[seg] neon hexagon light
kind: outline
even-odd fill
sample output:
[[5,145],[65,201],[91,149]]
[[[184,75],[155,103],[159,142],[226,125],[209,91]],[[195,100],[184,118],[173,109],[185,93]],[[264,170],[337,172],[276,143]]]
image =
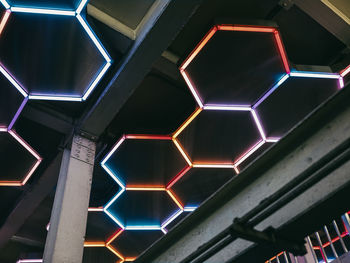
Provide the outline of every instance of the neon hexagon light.
[[[27,77],[22,68],[15,67],[9,64],[5,66],[3,60],[0,66],[1,73],[6,77],[10,76],[12,79],[11,83],[26,97],[30,99],[50,100],[73,101],[82,101],[86,100],[109,68],[112,62],[111,58],[88,24],[85,18],[81,14],[81,13],[87,2],[87,0],[81,0],[78,6],[75,10],[65,10],[41,8],[35,8],[18,6],[16,5],[12,6],[5,0],[1,0],[2,5],[7,9],[0,25],[0,29],[4,36],[4,28],[9,19],[10,13],[19,13],[35,14],[42,17],[43,19],[48,15],[54,15],[58,17],[72,17],[77,19],[77,23],[83,28],[84,33],[78,37],[83,38],[87,38],[91,40],[91,50],[96,49],[96,57],[100,56],[101,67],[98,70],[96,67],[97,72],[91,71],[92,76],[81,78],[85,80],[74,80],[78,90],[70,94],[69,87],[61,87],[62,83],[59,83],[59,90],[54,90],[46,91],[47,85],[50,90],[49,82],[53,80],[42,78],[40,80],[40,86],[37,82],[31,83],[28,75]],[[12,63],[13,59],[7,56],[6,59]],[[20,76],[25,79],[20,81],[16,78]],[[36,24],[41,24],[43,23],[38,20]],[[45,64],[41,65],[46,71]],[[63,19],[64,23],[67,23],[66,19]],[[26,86],[20,84],[26,82]],[[9,66],[11,66],[12,70],[9,70]],[[85,78],[89,78],[86,83]],[[17,73],[19,76],[14,77]]]
[[[103,209],[118,225],[121,229],[130,230],[162,230],[167,222],[178,215],[178,213],[173,211],[183,211],[184,209],[183,205],[172,191],[163,187],[148,187],[150,188],[142,187],[132,187],[130,188],[126,187],[125,190],[122,190],[113,198],[108,203]],[[136,202],[137,198],[142,199],[142,204]],[[154,208],[156,207],[161,208],[156,210],[147,208]],[[154,200],[159,200],[155,204]],[[147,213],[144,215],[140,214],[142,213]]]
[[135,260],[140,253],[153,243],[159,238],[165,235],[159,230],[138,231],[126,230],[120,229],[122,230],[117,231],[114,236],[109,239],[106,244],[118,254],[122,261],[120,262],[131,262]]
[[[267,138],[260,120],[256,111],[249,106],[226,105],[220,106],[207,105],[196,110],[179,128],[173,135],[173,139],[179,148],[186,154],[191,166],[199,168],[234,168],[237,174],[239,172],[238,166],[243,162],[259,148],[267,142],[277,142],[280,138]],[[250,122],[252,126],[250,130],[243,130],[239,131],[241,135],[247,132],[251,132],[248,138],[251,144],[249,148],[235,156],[230,155],[225,157],[226,161],[224,162],[216,160],[212,161],[208,160],[198,160],[193,161],[186,151],[184,146],[182,146],[179,138],[184,131],[196,120],[200,117],[201,114],[215,112],[215,114],[220,114],[220,111],[228,117],[225,118],[229,119],[230,115],[239,117],[239,120],[247,120],[246,126],[249,128]],[[201,122],[207,123],[206,119]],[[235,138],[231,139],[235,142]],[[228,161],[229,157],[232,161]],[[240,126],[240,123],[236,124]]]
[[[278,30],[274,27],[262,26],[232,25],[217,25],[212,28],[187,58],[180,67],[180,71],[196,101],[201,109],[205,105],[212,105],[239,104],[250,105],[274,83],[276,79],[280,78],[285,74],[290,72],[289,65]],[[263,69],[269,72],[269,75],[259,72]],[[210,71],[210,74],[202,74],[203,70]],[[232,41],[235,37],[239,37],[240,41]],[[242,86],[236,87],[236,81]],[[229,90],[228,86],[235,86]],[[252,55],[255,50],[254,57]]]
[[[180,127],[173,135],[173,139],[182,151],[187,154],[189,161],[195,167],[219,167],[226,168],[231,167],[239,174],[239,165],[266,143],[277,142],[282,135],[269,137],[265,131],[264,126],[259,116],[258,106],[289,78],[308,78],[333,79],[338,81],[338,89],[344,86],[342,75],[338,74],[319,72],[309,72],[291,71],[285,51],[278,31],[275,27],[242,25],[217,25],[212,28],[180,66],[180,71],[199,107]],[[245,151],[238,156],[232,156],[232,161],[221,162],[208,160],[198,162],[192,161],[187,149],[180,142],[179,137],[199,117],[207,110],[212,111],[245,111],[250,113],[260,134],[260,138]],[[254,54],[257,58],[253,58],[255,63],[250,62],[247,58],[235,61],[231,54],[238,55],[235,48],[239,48],[238,52],[251,55],[260,45],[265,45],[264,49]],[[238,41],[240,46],[231,46],[232,42],[226,37],[235,34],[240,38],[244,40],[249,47],[247,52],[245,45]],[[267,78],[267,82],[263,80],[262,88],[257,89],[255,95],[248,89],[261,84],[255,82],[255,78],[259,80]],[[199,79],[203,74],[201,74],[201,67],[211,68],[211,74],[204,74],[204,81]],[[243,81],[243,87],[229,88],[237,84],[229,81],[235,80],[236,74],[239,81]],[[238,89],[239,93],[221,93],[220,85],[228,91]],[[239,74],[231,70],[232,64],[236,65],[236,69],[242,67],[243,71]],[[267,74],[260,75],[255,72],[259,69],[267,69]],[[220,75],[225,79],[223,83],[231,86],[224,86],[220,81]],[[251,43],[260,43],[256,46],[252,48]],[[245,85],[244,81],[250,82],[250,86]],[[229,48],[230,55],[226,52],[225,48]],[[263,43],[257,42],[257,39],[261,39]],[[224,63],[224,68],[218,64]],[[244,93],[250,94],[245,98]],[[265,61],[272,61],[266,65]],[[270,54],[273,58],[266,57]],[[233,79],[227,77],[233,75]],[[346,69],[341,74],[345,74]]]
[[[180,71],[194,98],[199,106],[186,121],[170,136],[146,135],[125,135],[116,143],[101,163],[106,172],[118,183],[120,190],[103,208],[104,212],[110,216],[120,228],[106,243],[122,261],[132,261],[136,258],[124,255],[116,244],[123,235],[135,231],[141,235],[143,231],[161,231],[166,234],[168,229],[188,212],[194,211],[200,203],[219,188],[235,174],[240,173],[240,167],[245,165],[260,152],[279,140],[284,134],[271,134],[265,112],[261,109],[273,96],[282,90],[287,90],[286,85],[295,80],[300,81],[307,86],[311,84],[317,86],[316,82],[329,83],[329,89],[324,97],[328,97],[344,86],[343,77],[350,71],[348,67],[338,74],[326,72],[310,72],[291,70],[278,30],[274,27],[265,26],[227,25],[217,25],[212,28],[187,58],[180,67]],[[157,140],[172,141],[185,162],[171,172],[167,171],[157,176],[163,180],[153,181],[153,173],[157,173],[157,169],[150,170],[146,173],[140,173],[145,181],[133,181],[125,171],[133,171],[133,166],[129,169],[121,168],[122,164],[133,159],[117,157],[125,146],[125,141],[130,139],[143,140]],[[119,198],[129,199],[126,193],[134,191],[167,192],[177,206],[166,219],[162,218],[158,224],[146,224],[132,225],[124,222],[112,211],[111,207],[118,204]],[[226,136],[222,136],[226,141],[214,147],[208,146],[210,151],[217,155],[212,159],[209,153],[205,158],[200,158],[212,137],[219,138],[224,132]],[[216,180],[215,173],[225,174],[208,190],[205,186],[205,179]],[[225,146],[228,138],[237,144],[244,142],[234,151],[228,150],[223,158],[222,151],[224,147],[229,149],[237,146],[233,145]],[[210,133],[209,129],[215,132],[191,148],[192,142],[202,133]],[[202,187],[209,192],[199,196],[196,191]],[[312,107],[316,107],[326,99],[322,98],[315,102]],[[224,120],[222,125],[214,124],[220,118]],[[232,36],[238,37],[243,43],[239,41],[231,41]],[[218,55],[224,56],[224,65],[219,65],[222,58]],[[192,180],[203,180],[198,184],[194,184]],[[151,157],[145,164],[149,165],[153,161]],[[236,59],[232,54],[244,55]],[[195,155],[195,147],[199,148],[199,154]],[[225,47],[231,48],[228,55]],[[211,74],[203,74],[203,67],[205,71]],[[160,163],[165,162],[155,158]],[[134,160],[134,165],[140,164]],[[194,190],[190,187],[199,188]]]
[[[115,234],[113,234],[107,238],[107,237],[100,238],[100,240],[97,240],[96,237],[94,238],[88,235],[90,234],[87,230],[86,234],[86,238],[84,244],[84,248],[107,248],[113,255],[119,259],[119,263],[122,259],[119,252],[114,249],[108,242]],[[93,215],[97,217],[99,213],[103,213],[103,215],[99,215],[100,216],[107,216],[104,212],[103,207],[89,207],[88,212],[89,212],[88,219],[88,225],[89,223],[89,216],[91,212],[92,214]],[[116,232],[116,233],[122,229],[118,228]],[[102,233],[98,233],[99,237]],[[102,235],[106,234],[103,231]]]
[[177,175],[183,171],[189,164],[184,157],[178,150],[176,145],[172,140],[172,136],[152,135],[133,135],[129,134],[124,136],[114,145],[112,149],[102,161],[101,164],[104,169],[119,185],[121,188],[130,187],[163,187]]
[[[226,169],[222,167],[218,168],[207,166],[204,167],[192,167],[186,171],[186,173],[180,175],[171,182],[167,187],[177,194],[178,198],[182,201],[185,206],[186,211],[192,207],[192,211],[227,182],[236,174],[234,170],[230,167]],[[167,222],[168,225],[172,222]],[[172,219],[175,220],[176,216]]]
[[[116,181],[120,188],[118,192],[103,208],[106,214],[110,216],[122,229],[133,230],[161,230],[165,232],[165,227],[185,210],[188,209],[192,210],[195,208],[188,208],[184,207],[176,196],[167,186],[174,180],[186,172],[192,164],[177,142],[171,136],[155,135],[130,135],[125,135],[113,146],[111,151],[106,155],[101,164],[105,171]],[[156,225],[145,224],[128,226],[123,223],[111,210],[111,206],[127,191],[140,191],[163,192],[169,196],[176,206],[176,211],[163,221]],[[172,162],[176,162],[176,165],[174,166],[167,162],[166,171],[158,175],[159,178],[163,177],[168,179],[162,182],[158,179],[157,183],[149,177],[147,173],[143,170],[139,171],[138,167],[144,167],[137,161],[142,158],[146,158],[147,162],[142,164],[147,167],[148,173],[157,173],[160,168],[159,164],[150,163],[146,156],[133,156],[133,152],[126,150],[129,146],[131,151],[137,151],[138,144],[145,148],[142,150],[150,150],[149,146],[155,146],[156,151],[153,152],[152,159],[154,154],[160,158],[164,157],[168,153],[163,151],[166,149],[173,152],[169,158],[162,160],[165,161],[168,159]],[[118,169],[118,167],[112,167],[111,161],[117,161],[122,165],[128,158],[137,158],[133,164],[134,168],[127,167],[123,169]],[[151,183],[139,182],[140,174]],[[119,157],[118,154],[126,155],[126,159]],[[133,175],[136,179],[132,179]],[[156,146],[152,144],[157,143]],[[131,141],[133,144],[129,144]],[[119,174],[120,170],[122,174]],[[139,154],[135,152],[134,154]]]
[[314,72],[293,71],[288,74],[272,88],[253,105],[253,109],[258,113],[264,126],[265,130],[267,136],[276,137],[282,137],[298,123],[303,119],[318,106],[344,86],[343,79],[338,73]]

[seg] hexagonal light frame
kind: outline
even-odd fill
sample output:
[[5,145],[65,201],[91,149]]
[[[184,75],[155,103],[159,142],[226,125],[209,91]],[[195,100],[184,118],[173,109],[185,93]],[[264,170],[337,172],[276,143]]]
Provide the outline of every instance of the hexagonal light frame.
[[[101,162],[101,165],[106,172],[110,175],[115,182],[119,185],[120,189],[114,197],[105,205],[103,209],[106,214],[123,229],[134,230],[161,230],[165,232],[165,227],[172,221],[184,211],[192,211],[196,208],[189,207],[191,208],[184,207],[179,200],[171,191],[168,187],[164,187],[144,185],[138,185],[130,187],[122,183],[117,174],[113,171],[105,164],[114,153],[122,144],[126,139],[139,139],[162,140],[171,140],[184,158],[188,165],[177,175],[172,179],[169,183],[181,175],[185,174],[192,164],[186,154],[179,145],[177,141],[171,136],[161,135],[151,135],[131,134],[127,134],[122,136],[112,148],[110,152],[105,156]],[[165,191],[169,194],[172,199],[178,206],[181,213],[176,213],[167,219],[159,226],[146,226],[148,225],[133,227],[126,227],[107,209],[127,190]]]
[[[134,261],[137,257],[125,257],[115,248],[111,245],[112,242],[126,230],[124,229],[120,229],[112,236],[111,237],[106,243],[106,247],[108,248],[116,255],[122,260],[117,263],[130,262]],[[163,232],[165,231],[162,232],[165,234],[167,234]],[[161,229],[156,229],[159,230]]]
[[[238,166],[256,151],[265,143],[277,142],[280,138],[267,138],[262,124],[256,111],[256,107],[278,88],[280,85],[290,77],[332,78],[338,79],[340,88],[344,87],[343,78],[350,70],[350,66],[343,70],[340,74],[313,72],[290,71],[289,65],[285,51],[278,30],[273,27],[264,27],[225,25],[221,25],[213,27],[183,63],[180,67],[180,71],[189,87],[191,92],[199,106],[185,122],[176,130],[172,136],[140,135],[125,135],[114,145],[112,149],[102,161],[101,164],[108,174],[117,182],[121,189],[104,207],[103,210],[122,228],[104,244],[123,261],[133,261],[133,258],[125,258],[109,244],[125,230],[161,230],[165,235],[167,232],[167,226],[185,211],[193,211],[198,207],[183,207],[181,202],[178,210],[175,212],[159,226],[146,226],[126,227],[121,224],[119,220],[110,213],[108,209],[121,194],[127,190],[153,190],[170,191],[171,186],[174,184],[193,167],[204,168],[233,168],[237,174],[240,172]],[[189,64],[215,33],[218,30],[260,32],[273,33],[275,38],[286,73],[276,84],[253,105],[229,105],[203,104],[201,98],[191,82],[185,71],[186,68]],[[256,144],[234,161],[230,163],[198,163],[192,162],[190,158],[176,137],[200,114],[202,110],[247,111],[251,113],[261,138]],[[188,164],[184,169],[167,184],[165,188],[159,187],[142,186],[136,187],[128,187],[123,184],[115,173],[105,165],[106,162],[122,143],[126,138],[153,139],[171,139]]]
[[54,96],[45,94],[39,95],[38,94],[32,95],[16,81],[14,77],[11,76],[10,72],[0,65],[0,70],[3,75],[7,78],[11,77],[12,81],[11,82],[25,97],[29,97],[29,99],[42,100],[65,101],[76,101],[80,102],[86,100],[102,78],[105,74],[109,67],[111,66],[112,60],[108,53],[93,31],[90,27],[86,19],[81,16],[81,12],[85,5],[87,4],[88,0],[81,0],[76,10],[61,10],[57,9],[37,8],[24,7],[14,6],[10,6],[6,0],[0,0],[3,6],[7,9],[3,18],[0,24],[0,35],[9,17],[11,12],[25,13],[40,14],[55,15],[64,16],[72,16],[77,18],[80,24],[105,60],[106,62],[100,71],[97,76],[90,84],[90,85],[81,96],[54,95]]
[[[116,238],[126,230],[132,231],[139,230],[151,230],[149,229],[127,229],[119,228],[106,242],[102,241],[85,241],[84,243],[84,247],[105,247],[118,257],[121,259],[118,263],[129,262],[134,261],[136,258],[125,257],[114,247],[111,244]],[[190,212],[194,211],[197,207],[184,207],[184,208],[177,211],[166,220],[164,222],[161,226],[161,228],[153,229],[154,230],[159,230],[163,232],[165,234],[168,232],[166,228],[168,225],[184,212]],[[89,208],[89,211],[103,211],[103,208],[98,207],[96,208]]]
[[93,248],[104,247],[108,249],[109,250],[121,260],[116,262],[120,263],[123,263],[125,261],[121,254],[112,246],[111,245],[106,243],[107,242],[91,242],[87,241],[85,242],[84,243],[84,248]]
[[[109,242],[107,241],[111,239],[110,238],[106,241],[108,242],[102,241],[84,241],[84,248],[91,247],[105,247],[108,249],[115,255],[120,259],[119,263],[124,262],[123,259],[118,251],[116,251],[112,246],[111,247]],[[88,212],[104,212],[104,211],[103,207],[89,207],[88,210]],[[118,233],[118,232],[120,229],[116,232]],[[114,236],[113,234],[112,237]]]
[[[127,186],[121,180],[115,172],[106,165],[106,163],[110,158],[122,144],[126,139],[131,139],[152,140],[167,140],[171,141],[175,144],[176,148],[180,151],[181,155],[185,160],[187,162],[188,166],[191,166],[191,163],[187,156],[182,152],[181,148],[178,147],[176,140],[174,140],[172,136],[162,135],[154,135],[132,134],[127,134],[122,136],[112,148],[110,152],[105,156],[101,162],[101,164],[102,168],[106,171],[121,188],[124,191]],[[151,187],[159,188],[159,185],[156,186],[152,185],[133,185],[133,187],[142,188],[153,188]],[[184,170],[188,168],[189,167],[185,167],[180,173]],[[176,176],[174,178],[178,176],[176,174]]]
[[[260,120],[255,110],[251,107],[247,105],[205,105],[196,109],[192,114],[175,132],[172,137],[176,145],[183,154],[186,155],[191,167],[204,168],[233,168],[238,175],[239,171],[238,166],[251,155],[266,142],[277,142],[280,138],[267,138]],[[261,138],[255,145],[248,150],[235,160],[229,163],[211,162],[192,162],[190,158],[181,144],[177,138],[186,127],[204,110],[208,110],[231,111],[249,111],[253,118],[257,128],[260,134]],[[173,184],[182,177],[185,173],[179,175],[172,181],[172,185]]]
[[4,180],[0,180],[0,186],[21,186],[25,185],[37,168],[40,164],[42,160],[41,156],[22,138],[13,130],[9,130],[8,128],[4,128],[0,127],[0,132],[7,132],[20,144],[38,160],[35,163],[27,173],[23,179],[19,181],[14,181],[10,180],[6,181]]
[[286,54],[279,32],[275,27],[265,26],[240,25],[228,25],[224,24],[222,25],[217,25],[213,26],[210,30],[189,55],[184,61],[179,68],[181,73],[191,92],[196,101],[200,108],[203,108],[204,105],[199,93],[194,86],[192,82],[186,72],[187,67],[203,48],[214,35],[218,31],[234,31],[249,32],[270,33],[274,34],[274,36],[281,59],[282,59],[283,65],[287,74],[290,73],[290,69],[288,60]]
[[[161,230],[164,232],[165,225],[163,228],[164,223],[168,222],[169,218],[159,225],[123,225],[119,219],[109,211],[110,206],[126,191],[162,191],[166,192],[177,206],[178,206],[179,210],[183,211],[185,209],[184,207],[178,198],[170,189],[163,187],[125,187],[120,190],[103,208],[103,210],[121,229],[126,230]],[[176,215],[171,215],[170,218],[172,218]],[[176,217],[178,216],[177,214]]]
[[[211,104],[205,105],[201,104],[192,114],[177,130],[173,135],[173,139],[175,143],[178,147],[181,153],[188,157],[187,158],[193,167],[199,167],[206,168],[204,167],[229,168],[233,168],[239,175],[239,165],[260,148],[264,144],[268,142],[278,142],[280,138],[271,137],[267,138],[263,126],[257,113],[255,109],[270,95],[290,77],[322,78],[329,79],[338,79],[340,89],[344,87],[343,77],[337,73],[316,72],[296,71],[294,70],[289,73],[284,75],[281,79],[252,106],[248,105],[215,105]],[[249,150],[244,153],[238,158],[231,163],[192,163],[192,162],[183,148],[177,138],[180,133],[199,115],[202,110],[209,110],[250,111],[261,136],[261,140],[260,140],[253,146]],[[181,178],[181,177],[175,179],[177,180]],[[350,72],[350,66],[348,71]]]
[[[339,73],[314,72],[296,71],[295,70],[291,71],[285,50],[279,32],[276,27],[243,25],[216,25],[215,24],[184,61],[179,68],[180,72],[189,88],[196,102],[199,107],[192,114],[177,130],[173,135],[173,139],[180,152],[184,155],[190,166],[196,167],[229,168],[233,168],[238,175],[240,172],[239,165],[255,152],[264,144],[268,142],[278,142],[280,138],[267,138],[264,131],[263,126],[258,115],[255,110],[258,105],[260,104],[284,82],[290,77],[330,78],[338,79],[340,88],[344,87],[343,76],[350,72],[350,65]],[[186,68],[214,35],[218,30],[225,31],[261,32],[269,33],[273,33],[275,38],[276,43],[286,72],[271,89],[270,89],[253,105],[235,105],[213,104],[204,104],[203,101],[186,72]],[[202,110],[220,110],[243,111],[250,111],[261,136],[261,139],[257,143],[244,153],[237,159],[230,163],[192,163],[188,155],[177,139],[178,135],[199,115]],[[174,178],[175,182],[181,178],[186,173],[182,173],[176,178]]]

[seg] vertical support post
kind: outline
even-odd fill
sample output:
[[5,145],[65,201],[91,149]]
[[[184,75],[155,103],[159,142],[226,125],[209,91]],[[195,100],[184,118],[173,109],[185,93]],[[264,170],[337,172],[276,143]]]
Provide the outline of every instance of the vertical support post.
[[345,226],[346,230],[350,236],[350,221],[348,213],[346,213],[342,216],[342,220]]
[[346,252],[347,254],[348,250],[345,244],[340,232],[337,224],[335,220],[333,220],[333,226],[341,243],[342,247],[344,251],[345,254]]
[[[306,259],[308,263],[315,262],[313,263],[318,263],[317,257],[315,252],[313,248],[313,246],[311,240],[309,236],[308,235],[306,239],[308,246],[306,246],[307,252],[306,256],[305,254],[305,259]],[[311,259],[310,254],[312,255],[313,261]]]
[[330,245],[333,253],[336,259],[338,258],[338,255],[336,251],[333,243],[328,230],[327,226],[325,224],[324,228],[324,232],[325,232]]
[[280,263],[279,257],[280,256],[276,255],[276,259],[277,263]]
[[81,263],[83,255],[83,248],[91,186],[92,177],[95,154],[95,143],[85,138],[74,135],[71,150],[65,149],[64,151],[53,207],[51,214],[50,227],[46,241],[43,263],[60,263],[64,262],[71,263]]
[[330,262],[329,261],[323,246],[320,236],[318,232],[315,232],[316,237],[321,253],[323,258],[326,263]]

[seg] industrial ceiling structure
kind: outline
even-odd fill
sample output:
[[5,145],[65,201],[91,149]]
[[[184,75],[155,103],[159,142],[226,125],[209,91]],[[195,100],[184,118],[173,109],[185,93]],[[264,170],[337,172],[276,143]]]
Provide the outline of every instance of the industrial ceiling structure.
[[[55,1],[33,0],[1,0],[0,43],[0,207],[0,262],[41,262],[54,200],[63,149],[69,147],[75,133],[95,141],[97,145],[84,246],[83,262],[146,262],[155,249],[178,231],[183,222],[191,222],[196,209],[219,194],[258,160],[272,151],[278,151],[280,140],[291,137],[302,124],[336,98],[349,96],[350,68],[350,40],[349,7],[346,1],[288,0],[211,1],[131,0],[67,0]],[[336,212],[328,214],[330,218],[336,218],[346,204],[342,204]],[[236,262],[249,258],[249,251]],[[285,156],[289,152],[280,150],[279,156]],[[319,225],[328,224],[320,219]]]

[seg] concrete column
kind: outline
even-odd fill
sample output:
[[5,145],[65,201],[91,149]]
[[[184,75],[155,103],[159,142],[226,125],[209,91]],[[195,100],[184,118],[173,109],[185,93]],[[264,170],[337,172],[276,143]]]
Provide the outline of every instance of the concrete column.
[[59,177],[57,185],[54,203],[51,215],[50,227],[46,241],[43,263],[81,263],[83,254],[83,246],[85,233],[91,185],[94,161],[95,153],[95,143],[89,140],[79,136],[74,136],[71,150],[65,149],[63,155]]

